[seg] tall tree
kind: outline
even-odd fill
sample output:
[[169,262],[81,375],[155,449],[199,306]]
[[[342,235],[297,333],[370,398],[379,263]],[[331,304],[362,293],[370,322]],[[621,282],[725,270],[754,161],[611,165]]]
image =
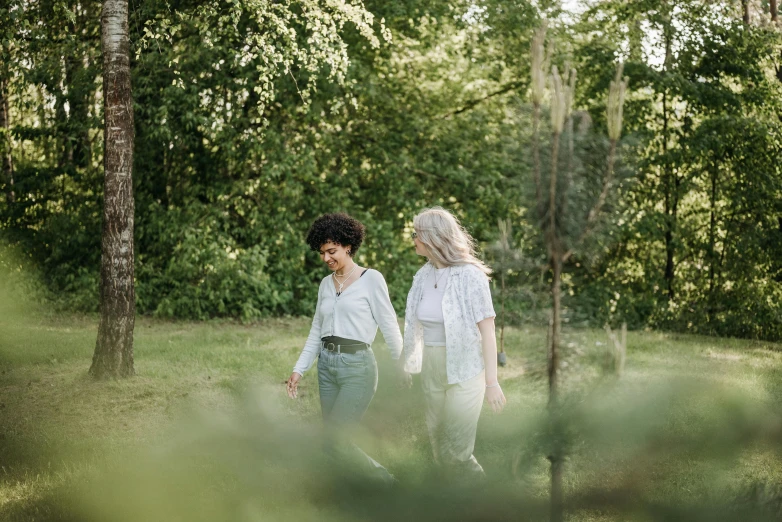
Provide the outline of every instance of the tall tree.
[[11,204],[15,199],[14,187],[13,164],[11,150],[10,116],[9,114],[10,106],[8,98],[8,80],[4,77],[0,77],[0,151],[2,167],[3,181],[6,188],[6,201]]
[[15,19],[18,15],[18,6],[12,6],[16,9],[11,9],[10,5],[0,9],[0,16],[5,20],[0,35],[0,169],[0,186],[5,186],[5,198],[8,203],[12,203],[15,199],[14,188],[13,165],[11,149],[11,136],[9,91],[11,72],[11,64],[15,62],[17,57],[14,53],[18,36],[15,32]]
[[[667,287],[668,299],[672,302],[675,298],[675,289],[674,285],[675,273],[675,252],[679,201],[681,180],[669,157],[669,148],[671,144],[671,96],[666,86],[662,92],[662,131],[659,138],[661,143],[661,156],[663,160],[663,181],[665,224],[665,244],[666,258],[664,275]],[[671,18],[671,7],[666,0],[662,2],[663,12],[661,17],[663,29],[664,51],[663,76],[667,79],[671,73],[672,55],[673,26]]]
[[[539,158],[540,148],[539,123],[540,105],[543,100],[547,65],[550,57],[543,51],[546,31],[545,25],[537,33],[532,43],[531,56],[531,76],[534,117],[532,142],[534,159],[533,178],[535,185],[537,216],[546,250],[546,268],[551,275],[550,293],[552,306],[547,352],[549,389],[548,406],[556,435],[548,458],[551,464],[551,521],[558,522],[563,520],[563,482],[565,453],[561,435],[561,414],[559,373],[562,314],[562,278],[564,265],[594,233],[613,185],[618,142],[621,135],[624,101],[628,79],[622,77],[623,65],[618,66],[615,78],[610,84],[606,114],[608,137],[608,149],[605,157],[598,160],[606,166],[590,165],[590,158],[574,156],[575,149],[572,120],[576,78],[575,70],[565,66],[564,76],[560,76],[557,66],[553,66],[548,76],[550,88],[550,165],[547,191]],[[569,204],[575,190],[571,190],[577,163],[603,171],[599,192],[585,215],[581,215]],[[567,231],[576,231],[571,222],[579,223],[577,232],[571,237]],[[561,147],[562,137],[567,138],[566,147]]]
[[104,0],[101,18],[101,40],[103,60],[104,134],[104,198],[100,280],[100,320],[97,340],[90,373],[96,377],[126,377],[134,374],[133,351],[133,335],[135,319],[134,258],[133,242],[134,232],[134,204],[132,175],[134,144],[134,128],[131,86],[130,49],[127,0]]

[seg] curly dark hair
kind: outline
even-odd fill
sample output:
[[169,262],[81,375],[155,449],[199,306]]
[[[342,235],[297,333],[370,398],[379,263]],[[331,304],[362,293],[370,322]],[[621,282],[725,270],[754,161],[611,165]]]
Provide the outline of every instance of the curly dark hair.
[[358,220],[342,212],[323,215],[316,219],[310,228],[306,240],[308,246],[314,251],[319,252],[321,246],[329,241],[344,246],[351,246],[350,255],[351,257],[355,255],[364,240],[366,227]]

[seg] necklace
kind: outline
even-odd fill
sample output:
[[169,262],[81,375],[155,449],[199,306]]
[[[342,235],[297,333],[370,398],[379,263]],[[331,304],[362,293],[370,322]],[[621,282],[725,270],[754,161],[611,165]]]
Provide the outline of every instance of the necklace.
[[334,279],[336,280],[339,286],[337,293],[340,294],[345,284],[356,269],[358,265],[354,264],[354,266],[352,270],[345,276],[344,277],[344,281],[340,282],[338,278],[343,276],[337,276],[335,271],[333,274]]
[[345,274],[340,275],[335,271],[333,274],[334,277],[338,280],[350,276],[357,266],[355,263],[354,266],[352,270],[347,275]]
[[446,271],[447,270],[451,268],[449,266],[447,269],[443,270],[442,274],[438,275],[437,276],[437,272],[435,272],[435,276],[436,280],[435,281],[434,288],[437,289],[438,287],[439,280]]

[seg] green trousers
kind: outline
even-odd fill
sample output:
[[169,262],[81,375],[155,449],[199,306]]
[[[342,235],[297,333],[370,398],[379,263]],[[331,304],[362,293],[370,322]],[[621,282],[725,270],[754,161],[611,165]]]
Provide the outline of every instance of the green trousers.
[[377,389],[378,375],[377,364],[372,349],[362,350],[354,354],[333,352],[322,348],[318,362],[318,374],[320,398],[323,418],[327,433],[326,449],[329,455],[333,457],[340,468],[348,471],[360,480],[367,480],[380,486],[392,486],[395,480],[388,470],[369,456],[349,440],[351,428],[359,423],[364,413],[367,409]]

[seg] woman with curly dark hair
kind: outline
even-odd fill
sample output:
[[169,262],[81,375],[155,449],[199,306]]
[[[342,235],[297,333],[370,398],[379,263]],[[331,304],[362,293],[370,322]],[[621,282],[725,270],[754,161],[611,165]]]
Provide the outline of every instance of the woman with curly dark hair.
[[298,385],[303,374],[318,360],[318,379],[323,419],[330,433],[330,449],[343,460],[347,459],[380,484],[390,486],[395,483],[394,477],[382,466],[354,445],[337,442],[343,440],[336,431],[358,423],[371,402],[377,387],[378,375],[377,364],[371,347],[379,327],[391,352],[392,359],[401,361],[398,370],[408,380],[401,367],[402,336],[383,275],[376,270],[359,267],[353,260],[365,237],[365,226],[357,220],[343,213],[321,215],[311,226],[306,241],[310,248],[318,253],[331,272],[320,283],[316,308],[310,332],[301,354],[287,383],[287,392],[290,398],[296,398]]

